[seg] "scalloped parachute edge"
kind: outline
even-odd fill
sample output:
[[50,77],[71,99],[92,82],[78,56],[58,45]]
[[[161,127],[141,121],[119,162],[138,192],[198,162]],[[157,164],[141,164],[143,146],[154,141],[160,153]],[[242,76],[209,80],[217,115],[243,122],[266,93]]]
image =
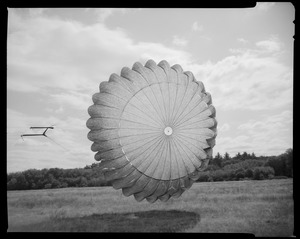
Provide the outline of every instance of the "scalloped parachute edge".
[[[108,81],[100,82],[99,91],[92,96],[93,104],[87,109],[90,116],[86,124],[89,129],[88,139],[94,142],[90,149],[95,152],[95,159],[100,162],[99,167],[104,173],[106,180],[111,182],[115,189],[121,189],[125,196],[133,195],[138,202],[144,199],[152,203],[158,199],[165,201],[172,197],[177,198],[199,178],[201,171],[205,170],[211,158],[217,132],[216,110],[212,104],[211,95],[206,91],[203,83],[196,80],[192,72],[183,70],[181,66],[177,64],[170,67],[168,62],[164,60],[157,64],[152,60],[148,60],[144,66],[137,61],[131,69],[127,67],[122,68],[120,75],[112,73]],[[172,128],[168,135],[164,131],[167,127]]]

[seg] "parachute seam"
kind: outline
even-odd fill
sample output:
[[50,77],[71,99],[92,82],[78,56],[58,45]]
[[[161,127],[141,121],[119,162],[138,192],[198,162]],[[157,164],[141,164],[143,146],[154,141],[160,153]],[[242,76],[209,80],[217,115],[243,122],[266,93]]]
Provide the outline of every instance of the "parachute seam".
[[[193,108],[182,118],[181,119],[181,120],[177,122],[177,126],[179,127],[181,125],[185,123],[194,117],[201,114],[208,109],[207,104],[205,107],[207,108],[205,108],[201,111],[195,115],[194,115],[191,117],[187,119],[184,118],[187,118],[185,117],[188,116],[193,110],[194,112],[194,109],[198,106],[200,105],[198,104]],[[181,122],[183,119],[185,119],[185,121]],[[206,104],[205,101],[204,103]]]
[[[194,122],[186,125],[185,125],[184,129],[185,128],[188,126],[192,126],[190,125],[196,124],[201,122],[204,123],[202,122],[206,123],[212,120],[214,122],[213,126],[211,126],[212,128],[215,124],[214,118],[212,118],[208,116],[208,117],[205,118],[201,120],[197,121]],[[189,128],[187,129],[192,129],[205,128],[210,129],[210,127],[204,126],[206,127],[201,126],[201,127],[199,126],[194,128]]]
[[[122,111],[121,113],[121,117],[126,107],[130,102],[133,97],[141,91],[146,88],[149,87],[152,89],[151,90],[153,91],[152,88],[150,87],[151,86],[155,84],[156,84],[158,83],[154,83],[152,84],[148,86],[146,86],[142,88],[138,91],[134,93],[130,99],[128,99],[128,100],[124,106]],[[132,104],[130,104],[134,107],[145,114],[149,117],[151,118],[153,117],[151,117],[143,111],[134,105]],[[136,98],[139,99],[140,102],[143,103],[138,97]],[[152,120],[153,120],[157,123],[158,122],[153,119]],[[152,91],[153,95],[154,93]],[[166,82],[161,82],[164,83]],[[121,121],[121,118],[120,119]]]
[[[141,173],[150,178],[152,178],[158,180],[159,180],[159,179],[152,177],[148,176],[150,175],[145,174],[145,173],[149,167],[153,164],[154,160],[150,162],[147,166],[145,170],[145,172],[140,171],[136,166],[132,165],[137,170]],[[162,137],[158,143],[159,146],[160,142],[164,139]],[[146,158],[148,158],[151,154],[151,153],[150,151]],[[154,170],[156,169],[159,164],[159,160],[158,162]],[[159,150],[158,150],[155,155],[156,156],[159,152]],[[154,143],[152,146],[155,145]],[[149,146],[148,150],[150,148]],[[161,147],[162,149],[162,144]]]
[[[197,140],[193,138],[189,137],[188,136],[181,133],[178,133],[178,136],[179,134],[182,138],[183,137],[193,140],[197,142],[205,143],[209,146],[206,148],[209,148],[210,147],[208,143],[207,144],[207,140],[208,139],[204,138],[205,142],[201,141],[202,140]],[[206,149],[205,147],[204,149]]]
[[171,67],[171,70],[172,68],[175,73],[176,73],[177,83],[176,91],[175,100],[171,116],[170,117],[172,120],[172,127],[173,125],[173,120],[174,122],[173,117],[175,108],[177,100],[178,88],[179,83],[178,85],[179,80],[178,77],[178,72],[174,69]]
[[[103,106],[115,109],[117,109],[119,112],[120,117],[117,119],[121,119],[119,118],[121,117],[123,112],[122,113],[122,109],[111,106],[100,104],[94,104],[95,106],[99,105],[97,106]],[[126,113],[133,115],[137,117],[143,118],[142,117],[135,114],[129,111],[126,111]],[[95,118],[106,118],[108,117],[102,116],[98,117],[98,116],[96,117],[92,117]],[[137,107],[131,104],[132,106],[136,108]],[[156,123],[158,122],[154,121],[152,121]],[[91,113],[90,116],[92,116]]]
[[[195,148],[200,150],[201,151],[202,151],[206,154],[203,149],[198,147],[198,146],[191,142],[190,141],[190,145],[194,146]],[[200,158],[202,157],[200,157],[193,152],[187,145],[188,144],[185,144],[187,147],[198,159]],[[185,143],[186,141],[185,142],[183,138],[182,140],[182,135],[178,135],[179,139],[180,137],[182,141],[183,140]]]
[[[140,141],[141,140],[137,140],[128,144],[118,146],[114,148],[104,151],[102,151],[102,153],[107,152],[114,149],[119,149],[120,147],[123,151],[123,147],[122,149],[123,146],[127,146],[135,143]],[[150,139],[151,138],[155,136],[153,136],[145,138],[148,139]],[[156,135],[155,137],[156,140],[157,136]],[[98,143],[96,144],[100,144],[102,143]],[[99,151],[101,150],[97,150],[95,151]],[[106,140],[109,141],[111,140]],[[149,140],[151,141],[153,140]]]
[[[159,117],[159,115],[156,109],[151,101],[145,93],[143,91],[143,93],[146,97],[152,106],[155,111],[158,115]],[[143,90],[141,89],[144,89],[150,86],[149,84],[147,85],[146,85],[142,87],[140,87],[140,90],[134,93],[133,96],[133,97],[139,92]],[[148,83],[148,81],[138,72],[132,69],[132,72],[133,71],[138,74]],[[140,102],[143,103],[143,101],[141,101],[137,96],[137,100],[138,98]],[[128,78],[124,77],[123,78],[130,80]],[[131,69],[127,68],[130,70],[131,70]],[[130,101],[132,99],[131,97]],[[132,80],[131,82],[133,82]]]
[[[181,139],[177,139],[181,142],[182,142],[183,145],[185,145],[185,146],[188,150],[189,151],[200,161],[203,161],[201,160],[202,158],[199,159],[199,156],[194,153],[185,143],[183,143]],[[198,165],[197,167],[191,159],[191,161],[192,163],[197,170],[198,167]],[[183,147],[181,148],[185,151],[186,155],[187,153],[184,149]],[[205,154],[207,153],[205,152],[204,152]]]
[[[135,94],[125,103],[127,104],[125,104],[120,117],[120,121],[121,121],[123,113],[124,113],[125,109],[126,108],[128,104],[132,105],[133,107],[137,109],[141,112],[146,115],[150,118],[156,123],[158,122],[154,119],[144,111],[143,111],[134,105],[135,104],[130,103],[131,99],[134,97],[135,97],[136,94]],[[140,99],[138,100],[143,104],[144,104]],[[137,93],[140,92],[139,90]],[[137,99],[139,98],[137,97],[136,97]]]
[[[141,171],[135,166],[131,163],[131,162],[135,160],[136,159],[134,159],[130,161],[127,156],[125,152],[125,150],[123,151],[124,155],[131,165],[132,166],[141,173],[148,176],[148,175]],[[155,143],[156,143],[160,144],[159,143],[162,139],[162,138],[157,142],[156,142],[147,148],[144,152],[155,145]],[[147,170],[149,166],[154,162],[152,160],[146,169]],[[148,153],[146,158],[148,158],[150,156],[151,152]],[[158,138],[162,137],[163,136],[159,136]],[[130,152],[132,152],[131,150]]]
[[183,158],[181,153],[179,149],[179,146],[177,146],[177,141],[175,137],[174,140],[174,150],[175,148],[180,156],[181,156],[180,159],[184,166],[185,167],[186,175],[182,177],[186,177],[187,174],[188,176],[188,168],[185,162],[182,158]]
[[[144,174],[150,177],[150,176],[145,173],[152,164],[153,164],[154,160],[153,161],[152,160],[146,169],[145,172],[142,173]],[[161,138],[160,143],[162,140],[163,142],[161,143],[160,144],[160,149],[162,149],[163,143],[164,143],[162,135]],[[157,168],[159,164],[160,160],[156,163],[154,170],[154,172]],[[160,150],[159,149],[156,153],[154,158],[158,158],[155,156],[157,156]],[[160,179],[152,177],[151,178],[155,179],[160,180]],[[161,156],[160,157],[161,159]]]
[[[126,187],[128,186],[122,188],[123,194],[126,196],[129,196],[133,194],[134,195],[140,192],[142,192],[143,188],[144,188],[143,183],[145,182],[141,181],[143,176],[147,178],[147,182],[146,183],[147,185],[150,180],[149,177],[148,177],[144,174],[140,172],[136,169],[140,174],[140,175],[135,182],[135,185],[130,186]],[[125,189],[130,190],[129,195],[125,195],[124,191],[123,190],[127,190]],[[138,184],[141,183],[141,185]],[[143,197],[142,200],[144,199]],[[128,194],[127,192],[126,194]]]
[[[151,195],[155,192],[159,182],[159,180],[152,178],[146,175],[144,176],[149,177],[149,179],[146,184],[145,184],[141,190],[141,191],[135,193],[133,193],[137,196],[141,195],[152,179],[153,180],[154,180],[156,184],[154,189],[153,191],[153,187],[151,190],[148,190],[148,192],[150,194],[145,193],[146,194],[141,196],[143,196],[143,200],[144,199]],[[150,191],[150,193],[149,192]]]
[[[102,116],[104,117],[94,117],[91,119],[109,119],[118,120],[121,118],[112,117],[108,117]],[[127,119],[122,118],[123,121],[125,121],[139,124],[147,126],[149,126],[149,125],[136,121],[134,121]],[[160,127],[154,126],[151,125],[152,128],[160,129]]]
[[[152,141],[154,141],[154,143],[152,144],[141,153],[140,156],[143,152],[144,153],[152,147],[158,142],[153,140],[157,140],[162,136],[158,136],[148,142],[143,144],[138,148],[136,148],[132,150],[125,152],[124,148],[122,148],[124,153],[125,154],[129,154],[138,150],[139,150],[144,146],[148,144]],[[135,158],[130,161],[132,162],[137,158]]]
[[[184,86],[187,86],[185,87],[185,91],[184,96],[183,96],[179,106],[173,118],[172,124],[174,124],[176,121],[176,117],[182,105],[182,103],[185,97],[189,84]],[[179,74],[178,75],[179,77]]]
[[[194,132],[189,132],[189,134],[200,135],[204,135],[202,134],[198,134]],[[212,131],[213,130],[211,130],[207,128],[202,128],[205,129]],[[209,137],[208,139],[210,139]],[[203,132],[202,131],[202,133],[203,133]],[[214,134],[215,134],[215,133],[214,132]],[[214,136],[213,135],[213,137],[214,137]]]
[[172,139],[169,138],[167,139],[168,141],[169,154],[170,160],[170,181],[172,177],[172,169],[171,171],[172,167],[172,159],[171,155],[172,157],[171,151],[171,147],[170,142],[171,144],[170,140]]
[[[175,162],[176,160],[177,169],[178,177],[180,177],[179,166],[178,159],[177,161],[177,156],[178,155],[174,154]],[[173,146],[174,148],[174,141],[173,143],[174,140],[172,136],[171,138],[171,148]],[[175,149],[174,150],[175,152]]]
[[[164,160],[162,174],[160,177],[161,180],[164,174],[165,170],[165,169],[167,158],[167,151],[168,153],[167,147],[166,147],[163,151],[164,153],[165,151],[165,157],[163,158]],[[168,146],[167,145],[167,141],[165,138],[166,146]]]
[[[193,161],[192,161],[187,153],[181,145],[179,143],[179,145],[183,151],[186,155],[187,157],[195,168],[197,168],[199,167],[195,165]],[[182,141],[181,140],[177,138],[177,140],[181,142],[182,144]],[[191,152],[198,158],[192,151]],[[183,143],[186,147],[187,148],[188,148],[184,143]],[[189,176],[189,173],[188,174]]]
[[[163,71],[165,73],[168,85],[168,89],[169,97],[168,96],[169,102],[169,111],[167,117],[167,122],[171,121],[170,120],[170,113],[171,109],[170,104],[171,106],[170,101],[170,91],[169,84],[170,82],[168,81],[169,77],[169,74],[170,72],[167,72],[165,68],[160,65],[160,62],[157,66],[161,68]],[[168,66],[167,66],[169,70],[169,71],[172,69]]]
[[[163,102],[163,105],[166,113],[166,111],[165,104],[163,95],[162,90],[160,84],[159,86]],[[156,72],[151,68],[150,69],[150,65],[149,67],[145,65],[145,67],[146,67],[151,70],[154,74],[155,78],[156,76],[157,82],[160,82],[158,79]],[[154,68],[156,66],[157,67],[155,63],[153,64]],[[165,120],[164,124],[166,125],[167,121],[166,123],[166,117]],[[164,114],[162,111],[162,116],[164,116]]]
[[[156,169],[159,165],[161,161],[164,150],[161,150],[160,155],[161,156],[155,158],[159,158],[159,160],[154,160],[156,161],[157,161],[155,168]],[[162,142],[160,146],[161,146],[160,149],[164,149],[163,148],[164,144],[165,146],[165,141],[162,135],[161,138],[162,136],[161,140]],[[154,178],[159,180],[162,178],[157,177],[159,178],[153,177]],[[149,165],[150,168],[150,165],[155,161],[153,160]],[[159,151],[155,154],[158,155]],[[162,176],[160,175],[159,175],[160,177]],[[163,169],[162,172],[164,171]]]
[[[148,87],[150,87],[152,93],[154,98],[155,98],[157,104],[161,114],[162,114],[162,113],[159,102],[158,102],[156,97],[154,93],[152,88],[149,86],[155,85],[153,84],[161,83],[159,82],[149,83],[147,79],[143,76],[143,74],[133,69],[133,71],[135,71],[141,75],[145,80],[146,81],[148,82]],[[164,124],[163,120],[160,116],[159,112],[157,110],[154,106],[153,104],[152,104],[159,117],[163,124]],[[145,66],[141,66],[142,71],[144,71],[143,67],[144,68],[146,68]],[[141,90],[145,88],[147,87],[142,87]],[[147,68],[147,69],[151,70],[148,68]],[[145,71],[144,74],[146,74]]]
[[[186,106],[189,105],[189,104],[194,98],[197,92],[197,89],[196,89],[188,103],[184,106],[186,107],[183,107],[183,109],[179,115],[178,116],[175,122],[174,123],[175,126],[178,121],[181,115],[186,111],[187,107]],[[197,105],[193,108],[194,109]],[[191,85],[190,83],[189,85]]]

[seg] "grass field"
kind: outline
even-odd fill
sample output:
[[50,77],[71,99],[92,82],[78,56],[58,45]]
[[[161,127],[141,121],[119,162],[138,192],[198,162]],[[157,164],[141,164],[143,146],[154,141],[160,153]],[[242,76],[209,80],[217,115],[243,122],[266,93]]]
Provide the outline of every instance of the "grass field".
[[160,201],[150,204],[145,200],[137,203],[133,197],[124,197],[121,192],[110,187],[88,188],[70,188],[43,190],[17,191],[7,191],[8,211],[8,232],[24,231],[31,232],[51,232],[55,231],[76,232],[112,232],[133,231],[162,232],[166,231],[175,232],[179,231],[188,232],[223,233],[251,233],[257,236],[292,236],[294,228],[294,216],[293,183],[292,179],[282,179],[278,180],[250,181],[218,182],[196,183],[179,198],[170,200],[164,203]]

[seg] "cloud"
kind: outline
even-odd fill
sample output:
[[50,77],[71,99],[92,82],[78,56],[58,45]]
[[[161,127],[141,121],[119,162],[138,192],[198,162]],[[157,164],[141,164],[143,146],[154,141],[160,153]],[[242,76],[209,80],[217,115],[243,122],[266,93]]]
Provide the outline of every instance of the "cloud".
[[259,11],[267,11],[272,8],[275,4],[275,2],[258,2],[256,6]]
[[[123,14],[127,12],[127,9],[123,8],[96,8],[98,9],[93,9],[97,16],[98,21],[103,22],[109,17],[114,14],[117,13],[121,13]],[[90,10],[92,9],[88,9],[86,10]]]
[[201,24],[200,26],[196,20],[195,22],[193,22],[192,26],[192,30],[196,32],[197,31],[203,31],[204,28]]
[[218,136],[218,138],[216,140],[216,145],[214,148],[214,152],[218,152],[223,155],[225,154],[225,152],[229,153],[230,156],[234,156],[238,152],[245,152],[243,151],[250,152],[257,152],[252,150],[253,149],[251,143],[250,141],[249,143],[249,137],[245,135],[241,135],[234,137],[230,137]]
[[243,44],[249,43],[249,41],[243,38],[238,38],[237,41]]
[[184,51],[179,50],[164,46],[163,44],[157,43],[143,42],[139,42],[138,44],[131,46],[130,45],[130,50],[137,53],[135,59],[137,59],[141,60],[141,62],[145,63],[147,59],[152,59],[157,63],[163,59],[169,62],[170,65],[177,64],[180,62],[183,64],[187,64],[190,60],[191,55],[188,53]]
[[48,93],[47,89],[56,88],[68,91],[78,91],[89,93],[103,80],[108,80],[110,74],[115,72],[119,74],[122,67],[127,66],[129,62],[142,61],[151,58],[157,61],[164,59],[168,61],[172,64],[188,60],[190,56],[187,52],[158,43],[146,42],[135,42],[121,29],[111,30],[101,23],[87,26],[74,21],[68,21],[57,18],[43,16],[33,17],[21,15],[11,10],[9,13],[9,21],[8,50],[7,60],[8,68],[8,90],[28,92],[45,90],[44,94]]
[[[218,128],[218,135],[216,139],[216,146],[214,147],[214,151],[223,154],[227,152],[232,156],[236,155],[239,152],[243,152],[245,151],[249,153],[253,152],[257,155],[277,155],[283,153],[287,148],[292,148],[293,142],[293,115],[292,110],[286,110],[282,111],[267,111],[264,113],[256,113],[259,117],[252,116],[252,119],[243,121],[239,120],[236,124],[231,124],[230,127],[225,123]],[[232,113],[235,115],[239,116],[239,111]]]
[[238,126],[238,134],[248,135],[250,140],[250,144],[253,152],[262,153],[271,153],[275,155],[284,152],[288,148],[292,147],[293,136],[292,133],[292,123],[293,125],[292,113],[289,109],[278,114],[267,115],[263,117],[259,120],[251,120]]
[[28,9],[29,11],[30,16],[34,17],[42,15],[47,9],[48,8],[30,8]]
[[218,131],[223,132],[229,131],[230,127],[231,126],[227,123],[224,123],[220,128],[219,126]]
[[[86,119],[82,119],[74,117],[68,116],[63,119],[58,118],[53,116],[49,117],[34,116],[30,116],[8,108],[7,113],[7,168],[8,172],[25,170],[29,168],[60,167],[65,168],[83,167],[94,162],[93,156],[94,154],[90,149],[91,142],[87,138],[88,129],[86,127]],[[50,126],[54,124],[54,130],[48,130],[47,133],[48,138],[42,137],[24,137],[24,142],[20,137],[21,134],[28,133],[41,133],[38,131],[34,131],[29,129],[30,126],[39,126],[41,125]]]
[[275,135],[272,136],[274,136],[279,133],[279,131],[287,129],[287,125],[291,126],[292,122],[292,112],[288,110],[286,110],[281,113],[276,115],[266,116],[261,120],[257,121],[253,120],[250,120],[249,122],[242,124],[238,127],[238,130],[246,131],[251,135],[259,133],[262,134],[266,134],[269,133],[265,131],[269,131]]
[[[181,62],[187,65],[191,56],[186,52],[160,43],[146,42],[135,42],[121,29],[111,30],[102,23],[91,25],[84,25],[74,21],[69,21],[43,15],[42,11],[34,13],[22,12],[10,8],[9,15],[9,23],[7,49],[7,87],[8,93],[11,91],[42,95],[47,102],[45,111],[48,115],[38,117],[22,113],[8,108],[7,115],[8,122],[7,131],[8,152],[7,163],[8,171],[26,170],[30,167],[81,167],[94,162],[94,154],[90,149],[91,143],[87,138],[88,129],[85,124],[88,117],[87,109],[92,103],[92,94],[99,91],[99,85],[101,81],[108,80],[111,73],[120,74],[121,68],[125,66],[131,67],[136,60],[144,63],[150,58],[157,62],[165,58],[171,65]],[[31,138],[25,142],[21,141],[20,134],[30,132],[29,126],[55,124],[55,129],[49,132],[49,137],[55,141],[45,139]],[[105,13],[106,17],[101,18],[105,20],[111,13]],[[51,109],[51,103],[56,105]],[[53,115],[49,117],[52,111]]]
[[188,42],[185,38],[179,37],[176,35],[174,37],[173,35],[173,40],[172,42],[174,45],[182,47],[182,46],[186,46],[188,43]]
[[[206,88],[212,95],[214,105],[218,112],[232,112],[236,110],[243,110],[267,113],[271,110],[286,111],[291,108],[293,89],[293,70],[281,62],[278,55],[284,52],[284,47],[281,43],[279,38],[271,37],[257,42],[254,48],[230,49],[230,55],[216,62],[207,62],[203,64],[194,63],[192,55],[178,47],[188,45],[186,38],[174,36],[173,46],[160,43],[135,41],[123,29],[110,29],[103,23],[117,11],[111,10],[100,11],[100,22],[92,25],[85,25],[75,21],[69,21],[43,15],[42,11],[26,15],[10,9],[9,14],[7,65],[7,84],[8,92],[26,92],[32,94],[38,93],[48,97],[48,113],[53,112],[53,117],[42,117],[30,116],[8,108],[8,126],[7,130],[8,154],[8,171],[22,170],[31,167],[80,167],[94,162],[93,154],[90,149],[91,142],[87,138],[88,130],[85,125],[87,117],[87,107],[92,104],[91,98],[92,94],[98,91],[99,83],[108,79],[111,73],[119,74],[123,66],[131,67],[134,62],[139,61],[144,64],[148,58],[158,62],[164,58],[172,65],[180,62],[184,70],[189,70],[193,72],[197,80],[203,80]],[[265,115],[263,119],[249,121],[240,125],[236,131],[234,125],[225,123],[219,127],[220,134],[217,139],[216,151],[234,153],[241,151],[260,153],[271,152],[277,152],[281,153],[283,148],[290,147],[289,133],[285,132],[285,127],[290,130],[290,123],[286,125],[283,120],[291,116],[277,115]],[[68,151],[51,141],[30,138],[27,142],[20,141],[21,131],[41,122],[47,124],[55,124],[55,130],[49,132],[49,136]],[[203,27],[195,21],[192,28],[195,31],[203,31]],[[265,142],[268,142],[267,151],[264,151]],[[239,43],[245,43],[241,37]],[[284,137],[279,138],[277,132]],[[274,127],[279,130],[271,131]],[[50,104],[55,104],[52,109]],[[263,134],[264,130],[269,133]]]
[[65,109],[61,106],[53,112],[58,113],[62,113],[64,110]]
[[274,37],[270,38],[270,39],[257,42],[256,45],[257,46],[263,50],[270,52],[277,52],[281,50],[281,47],[282,45],[277,38]]
[[195,66],[194,70],[197,80],[205,79],[205,84],[214,97],[214,103],[216,107],[220,107],[225,110],[247,109],[248,110],[264,110],[277,109],[292,104],[293,84],[293,70],[281,62],[277,55],[272,52],[259,48],[254,49],[239,49],[235,51],[231,51],[232,55],[225,58],[215,63],[209,61],[202,65]]
[[61,109],[62,105],[66,105],[73,107],[74,109],[81,110],[87,110],[88,107],[92,104],[93,104],[91,95],[87,94],[80,93],[75,91],[69,91],[68,93],[52,94],[50,96],[54,102],[55,102],[60,105],[60,108],[58,109]]

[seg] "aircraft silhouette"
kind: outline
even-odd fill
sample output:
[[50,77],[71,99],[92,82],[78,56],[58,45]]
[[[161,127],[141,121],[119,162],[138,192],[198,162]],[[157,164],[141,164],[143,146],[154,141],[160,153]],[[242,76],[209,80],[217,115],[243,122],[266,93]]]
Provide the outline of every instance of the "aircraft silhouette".
[[47,130],[49,129],[53,129],[55,128],[51,126],[49,127],[30,127],[30,129],[44,129],[46,130],[42,133],[38,134],[22,134],[21,136],[22,140],[24,136],[43,136],[48,137],[46,134]]

